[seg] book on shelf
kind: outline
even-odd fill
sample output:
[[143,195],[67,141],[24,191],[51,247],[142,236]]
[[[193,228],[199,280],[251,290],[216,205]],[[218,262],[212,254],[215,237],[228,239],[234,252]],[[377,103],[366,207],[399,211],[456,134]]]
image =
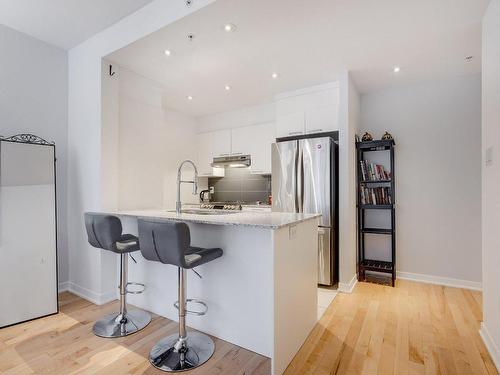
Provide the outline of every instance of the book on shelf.
[[361,175],[363,181],[386,181],[391,179],[391,173],[385,169],[383,165],[371,163],[366,160],[361,160],[360,163]]
[[360,192],[360,201],[362,205],[387,205],[392,204],[392,200],[391,196],[390,187],[385,187],[367,188],[361,185]]

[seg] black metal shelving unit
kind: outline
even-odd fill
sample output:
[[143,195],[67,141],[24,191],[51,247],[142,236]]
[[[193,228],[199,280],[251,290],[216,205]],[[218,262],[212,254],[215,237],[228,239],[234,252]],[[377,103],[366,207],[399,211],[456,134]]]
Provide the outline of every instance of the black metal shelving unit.
[[[372,271],[380,273],[390,274],[391,278],[391,285],[394,286],[396,278],[396,248],[395,207],[395,181],[394,152],[395,144],[394,140],[376,140],[378,141],[356,142],[357,153],[358,183],[357,205],[358,211],[358,281],[366,281],[366,271]],[[390,152],[390,179],[376,180],[363,180],[363,175],[361,169],[361,161],[367,160],[365,152]],[[365,256],[365,234],[369,234],[391,236],[391,261],[384,261],[373,259],[367,259]],[[391,204],[362,204],[361,197],[361,186],[378,187],[390,187],[390,199]],[[370,209],[383,210],[389,213],[390,216],[391,228],[371,228],[365,226],[365,219],[366,210],[372,210]]]

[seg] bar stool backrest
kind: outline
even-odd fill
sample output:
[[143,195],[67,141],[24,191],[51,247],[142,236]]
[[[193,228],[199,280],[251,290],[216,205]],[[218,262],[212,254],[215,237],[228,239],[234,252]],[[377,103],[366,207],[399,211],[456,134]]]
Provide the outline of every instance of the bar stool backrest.
[[122,227],[120,219],[117,217],[112,215],[96,213],[85,213],[84,216],[86,229],[88,237],[88,242],[94,247],[112,251],[115,251],[115,243],[120,240],[122,233]]
[[185,268],[189,265],[186,264],[185,257],[190,245],[190,231],[188,225],[182,222],[178,222],[162,220],[138,219],[138,226],[141,253],[147,260],[159,262]]

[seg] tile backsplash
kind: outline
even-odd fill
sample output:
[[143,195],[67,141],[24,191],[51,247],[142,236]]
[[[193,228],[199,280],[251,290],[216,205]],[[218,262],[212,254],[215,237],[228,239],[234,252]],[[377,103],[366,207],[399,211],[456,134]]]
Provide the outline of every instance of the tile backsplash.
[[225,173],[225,177],[214,177],[208,179],[208,187],[214,187],[215,191],[211,198],[212,201],[223,202],[236,201],[249,203],[258,202],[267,202],[269,194],[271,195],[271,175],[258,175],[250,173],[250,168],[226,168]]

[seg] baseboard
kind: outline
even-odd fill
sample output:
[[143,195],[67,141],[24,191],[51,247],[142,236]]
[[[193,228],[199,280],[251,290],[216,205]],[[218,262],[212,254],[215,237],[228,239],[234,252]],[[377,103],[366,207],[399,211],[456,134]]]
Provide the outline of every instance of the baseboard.
[[498,348],[492,338],[484,322],[481,322],[481,327],[480,325],[479,333],[492,359],[498,371],[499,369],[500,371],[500,352]]
[[67,291],[68,291],[80,297],[97,305],[101,305],[115,300],[117,299],[117,293],[114,291],[109,292],[100,294],[78,285],[72,282],[67,282],[68,286]]
[[349,283],[343,283],[339,282],[338,287],[338,291],[344,293],[352,293],[356,284],[357,284],[357,275],[355,274]]
[[443,277],[430,275],[405,272],[397,271],[397,278],[400,279],[432,284],[440,285],[473,290],[482,291],[482,282],[477,282],[471,281],[452,278]]
[[64,292],[69,291],[69,281],[64,281],[66,282],[60,282],[58,286],[58,293],[60,293]]

